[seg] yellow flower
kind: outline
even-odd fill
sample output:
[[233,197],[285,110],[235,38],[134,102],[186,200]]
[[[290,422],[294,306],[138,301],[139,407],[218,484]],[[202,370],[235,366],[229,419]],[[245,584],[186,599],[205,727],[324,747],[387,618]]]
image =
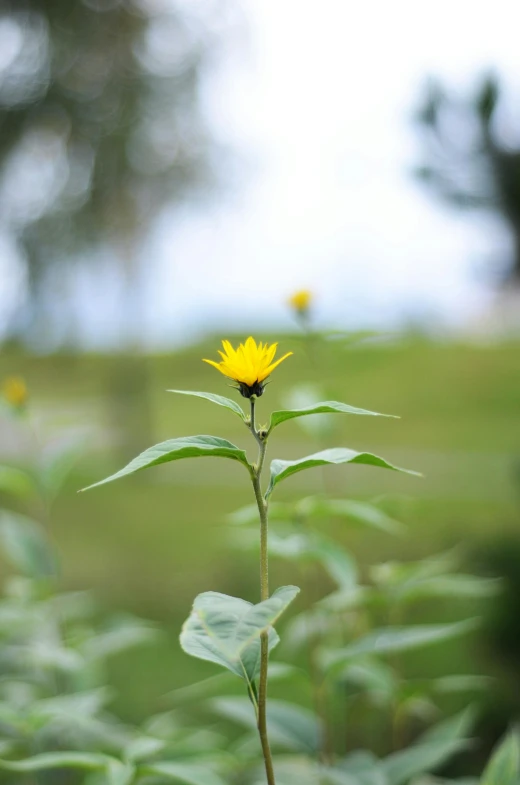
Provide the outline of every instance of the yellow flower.
[[224,375],[238,383],[240,392],[244,397],[249,398],[262,395],[266,379],[279,364],[293,353],[289,352],[275,362],[273,362],[278,344],[274,343],[270,346],[261,343],[257,344],[251,336],[244,344],[240,344],[236,351],[228,340],[221,341],[225,352],[219,351],[222,361],[218,362],[206,359],[204,361],[215,367]]
[[24,380],[20,377],[13,376],[6,379],[2,387],[3,396],[8,403],[17,408],[21,408],[27,403],[28,393]]
[[304,289],[296,292],[288,299],[288,304],[296,311],[301,314],[307,312],[311,304],[312,300],[312,291]]

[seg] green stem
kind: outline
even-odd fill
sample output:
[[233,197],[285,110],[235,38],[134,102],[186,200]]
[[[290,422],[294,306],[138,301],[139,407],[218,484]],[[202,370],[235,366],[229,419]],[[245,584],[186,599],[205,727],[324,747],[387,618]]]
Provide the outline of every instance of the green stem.
[[[256,428],[255,419],[255,398],[250,398],[251,412],[250,429],[259,446],[259,456],[252,473],[252,483],[258,507],[260,520],[260,575],[261,601],[267,600],[269,596],[268,557],[268,503],[262,494],[261,483],[261,475],[264,463],[267,445],[266,438],[261,436]],[[267,718],[266,714],[269,644],[269,631],[264,631],[260,638],[261,648],[260,675],[259,679],[257,723],[264,760],[267,780],[268,785],[276,785],[270,748],[267,731]]]

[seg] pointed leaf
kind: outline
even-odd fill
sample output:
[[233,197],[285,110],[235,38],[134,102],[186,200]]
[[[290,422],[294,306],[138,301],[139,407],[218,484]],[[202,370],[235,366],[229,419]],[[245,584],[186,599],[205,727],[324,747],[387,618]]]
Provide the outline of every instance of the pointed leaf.
[[330,499],[319,497],[308,497],[301,500],[296,507],[296,512],[302,515],[321,517],[339,517],[353,520],[379,530],[392,534],[401,534],[406,529],[402,523],[392,518],[374,504],[348,499]]
[[187,785],[226,785],[223,779],[216,773],[209,768],[208,764],[204,763],[173,761],[166,761],[146,765],[143,770],[145,774],[153,775],[157,775],[162,778]]
[[[284,701],[270,699],[267,708],[268,734],[272,744],[297,752],[314,753],[319,747],[320,727],[315,715],[310,711],[298,705]],[[212,704],[218,713],[235,722],[247,728],[256,729],[256,720],[253,708],[250,702],[247,698],[233,696],[214,699]]]
[[49,501],[53,500],[61,489],[84,450],[85,440],[84,434],[71,434],[65,438],[46,446],[39,462],[38,480]]
[[237,414],[245,423],[246,416],[240,405],[233,400],[226,397],[211,393],[206,392],[179,390],[173,389],[167,391],[169,392],[178,394],[187,395],[203,398],[223,407],[227,408]]
[[278,459],[273,460],[271,464],[271,476],[269,486],[266,494],[267,498],[272,492],[275,486],[282,480],[302,470],[325,465],[334,465],[348,463],[370,465],[414,475],[421,476],[419,473],[394,466],[383,459],[370,453],[356,451],[346,448],[334,448],[322,451],[303,458],[292,461],[286,461]]
[[489,762],[485,769],[481,779],[481,785],[517,785],[520,774],[520,742],[517,733],[510,732],[495,749]]
[[224,457],[239,461],[249,468],[246,453],[230,442],[222,438],[205,435],[185,437],[169,440],[158,444],[146,450],[134,459],[124,468],[105,479],[82,489],[84,491],[102,485],[138,471],[157,465],[181,459],[199,457]]
[[[228,521],[233,524],[239,525],[258,524],[259,516],[258,507],[257,502],[247,505],[235,511],[228,516]],[[270,520],[292,520],[294,517],[294,509],[291,505],[280,502],[271,502],[269,506],[269,514]]]
[[[214,592],[205,592],[196,598],[190,617],[184,624],[180,639],[181,645],[185,652],[195,657],[217,663],[246,680],[250,685],[258,675],[260,663],[260,634],[271,627],[298,593],[299,589],[293,586],[279,588],[268,600],[255,605],[241,599]],[[270,630],[269,643],[270,650],[277,644],[279,639],[274,630]]]
[[35,492],[35,483],[33,478],[26,472],[17,468],[5,465],[0,465],[0,492],[9,494],[23,499],[32,496]]
[[355,785],[389,785],[389,783],[379,761],[374,754],[365,750],[360,750],[350,753],[344,758],[338,762],[336,769],[343,771],[353,778]]
[[468,741],[462,739],[444,740],[418,744],[390,755],[380,763],[390,785],[408,785],[411,778],[423,773],[434,770],[451,758],[455,754],[468,747]]
[[16,568],[33,578],[46,578],[55,577],[58,572],[58,563],[55,555],[46,536],[45,531],[38,523],[17,513],[3,512],[0,516],[0,535],[3,549],[9,559]]
[[43,753],[27,759],[14,761],[0,760],[0,769],[26,773],[51,769],[68,768],[75,768],[91,770],[104,769],[111,759],[104,755],[95,753],[65,752],[52,752],[48,753]]
[[355,657],[367,654],[385,654],[409,650],[451,639],[467,633],[475,629],[478,624],[478,619],[471,619],[460,622],[445,624],[417,625],[405,627],[391,627],[374,630],[364,637],[339,650],[324,653],[324,665],[329,668],[345,664]]
[[135,766],[130,763],[123,763],[120,761],[112,758],[108,763],[106,769],[107,781],[108,785],[130,785],[134,779],[136,773]]
[[330,636],[338,636],[343,630],[343,626],[341,617],[336,616],[315,606],[294,616],[288,623],[285,630],[285,639],[290,650],[295,651],[312,641],[318,641]]
[[[278,756],[275,762],[276,774],[276,785],[318,785],[330,785],[329,782],[321,778],[319,769],[317,764],[309,760],[307,756],[297,755],[291,756],[285,755],[283,756]],[[265,778],[260,777],[250,781],[250,785],[265,785]]]
[[503,583],[500,578],[485,578],[460,573],[435,576],[422,580],[414,581],[403,585],[402,589],[397,592],[400,600],[412,600],[424,597],[458,598],[482,598],[493,597],[500,593]]
[[476,718],[476,713],[473,706],[470,706],[453,716],[442,720],[428,729],[420,736],[419,744],[441,741],[452,741],[456,739],[461,739],[468,738],[474,726]]
[[359,415],[379,416],[395,418],[397,416],[383,414],[350,406],[341,402],[333,401],[324,401],[301,408],[291,409],[276,411],[272,413],[269,428],[269,433],[275,427],[286,420],[309,415],[339,413]]
[[349,553],[332,541],[322,538],[316,537],[316,557],[322,564],[330,576],[338,585],[342,589],[346,591],[354,590],[357,585],[358,577],[358,571],[356,562]]
[[375,659],[363,658],[362,660],[353,662],[348,665],[341,674],[341,680],[354,685],[386,702],[394,701],[397,690],[397,681],[395,673],[393,669],[384,663]]
[[336,767],[332,768],[324,767],[320,770],[320,778],[319,782],[325,785],[389,785],[388,781],[382,771],[375,765],[370,769],[359,773],[353,774],[341,768]]
[[445,694],[464,692],[473,692],[489,689],[493,681],[492,677],[470,674],[458,674],[447,676],[432,680],[431,684],[434,691],[438,693]]
[[149,736],[137,736],[130,741],[124,748],[124,757],[126,761],[133,763],[155,755],[166,746],[166,740],[156,738]]
[[[269,537],[269,553],[281,558],[302,563],[309,561],[318,561],[338,585],[344,589],[350,589],[357,585],[357,566],[351,555],[333,541],[315,532],[308,530],[294,528],[289,530],[287,534],[281,535],[273,531]],[[247,549],[258,549],[259,545],[257,529],[246,529],[235,532],[235,539],[239,547]]]
[[411,777],[434,770],[455,754],[468,746],[468,737],[474,723],[475,715],[473,708],[469,707],[456,715],[440,722],[426,731],[414,745],[391,755],[381,762],[390,785],[403,785],[408,783]]
[[100,630],[97,634],[93,634],[80,645],[79,649],[86,659],[91,662],[103,660],[126,651],[131,648],[150,642],[159,632],[151,624],[130,616],[122,616],[117,618],[105,629]]

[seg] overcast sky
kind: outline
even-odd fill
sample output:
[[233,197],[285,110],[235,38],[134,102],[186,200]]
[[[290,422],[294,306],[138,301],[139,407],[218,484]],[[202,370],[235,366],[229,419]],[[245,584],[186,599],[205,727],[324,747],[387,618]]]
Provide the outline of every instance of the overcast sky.
[[243,0],[241,7],[249,29],[242,39],[233,41],[228,58],[207,91],[211,116],[221,139],[232,143],[248,161],[247,176],[234,196],[190,220],[185,218],[175,235],[165,229],[158,244],[159,285],[149,326],[156,337],[206,322],[235,323],[244,329],[275,319],[281,324],[289,324],[284,301],[292,289],[307,285],[316,291],[319,319],[333,323],[386,325],[426,315],[454,324],[465,320],[486,303],[487,291],[474,270],[498,253],[507,253],[507,243],[500,226],[490,220],[456,214],[437,204],[408,174],[417,161],[417,140],[409,118],[428,73],[442,76],[462,91],[472,88],[478,75],[492,66],[511,79],[512,87],[518,66],[518,33],[510,0],[476,3],[472,0],[438,0],[434,3],[332,0]]
[[[252,331],[266,325],[284,327],[291,323],[284,301],[293,289],[310,286],[316,293],[317,317],[325,324],[390,326],[423,316],[456,325],[478,313],[489,294],[473,271],[496,254],[507,253],[507,241],[500,226],[490,219],[459,215],[436,203],[408,174],[418,159],[417,141],[410,118],[427,74],[439,75],[463,91],[471,88],[479,74],[493,66],[509,79],[512,90],[519,67],[517,18],[512,0],[477,3],[473,0],[438,0],[424,4],[409,0],[351,2],[338,0],[238,0],[244,20],[228,43],[220,68],[212,75],[206,90],[207,110],[219,139],[235,148],[242,163],[236,188],[199,212],[165,216],[155,239],[144,284],[148,293],[143,333],[156,344],[177,341],[207,327]],[[103,315],[99,309],[90,342],[97,343],[110,329],[110,306]],[[85,285],[85,304],[91,293]]]

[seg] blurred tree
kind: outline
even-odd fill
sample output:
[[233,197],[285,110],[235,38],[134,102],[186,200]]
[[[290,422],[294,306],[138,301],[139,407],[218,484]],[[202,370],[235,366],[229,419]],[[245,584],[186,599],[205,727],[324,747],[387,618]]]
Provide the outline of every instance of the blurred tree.
[[416,174],[442,199],[460,208],[492,210],[503,218],[510,232],[513,243],[512,257],[501,276],[504,283],[520,286],[520,130],[514,139],[505,140],[497,122],[497,112],[502,92],[499,78],[489,75],[482,79],[474,95],[467,99],[456,98],[449,94],[440,82],[433,80],[427,85],[421,107],[417,113],[416,120],[422,130],[423,156],[425,164],[416,169]]
[[137,268],[141,244],[159,209],[213,183],[213,149],[199,101],[201,74],[214,50],[223,15],[212,2],[181,4],[168,0],[0,0],[0,231],[10,237],[25,286],[25,307],[19,309],[9,328],[11,337],[47,340],[49,325],[61,322],[61,341],[74,342],[70,292],[77,285],[76,270],[97,264],[101,274],[111,273],[124,284],[127,313],[123,321],[125,336],[135,343],[141,332],[135,310],[141,289]]

